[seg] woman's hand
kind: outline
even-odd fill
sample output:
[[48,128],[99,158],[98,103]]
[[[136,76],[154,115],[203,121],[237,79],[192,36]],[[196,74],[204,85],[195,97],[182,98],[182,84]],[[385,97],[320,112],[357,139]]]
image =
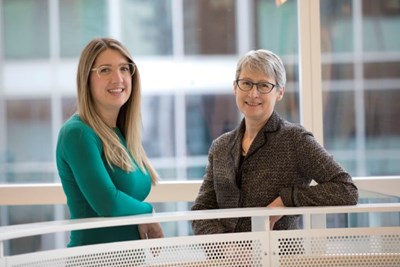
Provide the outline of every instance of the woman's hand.
[[[151,223],[147,224],[140,224],[138,227],[141,240],[142,239],[162,238],[164,237],[162,229],[160,224],[158,223]],[[149,249],[155,258],[157,256],[159,255],[161,251],[161,247],[153,247]]]
[[138,227],[141,240],[142,239],[162,238],[164,237],[162,229],[160,224],[158,223],[151,223],[147,224],[140,224]]
[[[272,208],[279,207],[277,208],[284,207],[285,207],[282,201],[281,197],[278,197],[267,206],[268,208]],[[270,230],[273,230],[273,228],[275,224],[282,216],[270,216]]]

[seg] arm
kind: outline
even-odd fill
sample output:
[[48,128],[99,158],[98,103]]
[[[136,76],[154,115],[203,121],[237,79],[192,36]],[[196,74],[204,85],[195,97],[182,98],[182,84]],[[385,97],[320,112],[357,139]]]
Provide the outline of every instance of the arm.
[[[206,173],[203,178],[203,182],[200,188],[199,193],[191,209],[193,210],[197,210],[218,209],[219,207],[216,197],[214,186],[213,167],[213,159],[212,146],[209,153],[208,160],[208,165],[206,169]],[[192,222],[192,226],[193,230],[196,235],[203,234],[208,234],[225,233],[226,230],[223,224],[217,219],[211,220],[196,220]]]
[[315,139],[311,134],[303,129],[294,133],[296,135],[294,152],[296,157],[296,163],[301,176],[307,179],[312,179],[318,183],[314,186],[309,186],[307,182],[301,185],[301,181],[289,188],[285,188],[280,191],[280,195],[285,206],[318,206],[341,205],[353,205],[357,204],[358,198],[358,192],[357,188],[354,184],[351,177]]
[[[286,206],[284,205],[281,197],[278,197],[266,207],[271,208],[281,208]],[[270,224],[270,229],[271,231],[274,227],[275,223],[281,219],[283,217],[281,216],[270,216],[270,220],[269,218]]]
[[[138,200],[116,188],[106,168],[102,159],[102,145],[100,140],[91,130],[80,127],[71,127],[65,131],[59,141],[61,149],[62,156],[67,163],[73,174],[76,183],[79,190],[92,208],[99,216],[121,216],[147,213],[151,213],[153,208],[151,204]],[[74,192],[66,192],[67,195],[75,196],[80,193],[76,191],[76,186],[71,186],[66,189]],[[68,181],[72,183],[75,181]]]

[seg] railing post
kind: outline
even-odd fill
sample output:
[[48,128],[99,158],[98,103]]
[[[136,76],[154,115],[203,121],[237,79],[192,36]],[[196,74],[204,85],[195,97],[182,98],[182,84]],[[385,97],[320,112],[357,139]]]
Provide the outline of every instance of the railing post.
[[269,216],[254,216],[252,217],[251,218],[251,222],[252,232],[260,231],[264,232],[265,231],[269,231]]
[[0,258],[1,260],[4,256],[4,241],[0,241]]
[[271,256],[270,239],[271,241],[270,234],[270,222],[269,217],[271,217],[267,215],[265,216],[252,216],[251,218],[252,232],[260,232],[262,237],[263,235],[265,239],[261,239],[262,244],[261,245],[262,250],[266,259],[268,259],[261,265],[266,267],[271,266]]

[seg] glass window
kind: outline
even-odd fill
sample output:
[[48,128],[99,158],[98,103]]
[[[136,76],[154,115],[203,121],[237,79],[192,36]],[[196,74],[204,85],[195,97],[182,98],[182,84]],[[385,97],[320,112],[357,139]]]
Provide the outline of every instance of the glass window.
[[62,101],[62,123],[63,123],[75,113],[77,109],[76,99],[75,97],[71,97],[69,98],[63,98]]
[[352,0],[337,0],[333,1],[325,0],[321,0],[320,3],[321,35],[321,52],[331,53],[342,52],[350,52],[353,50],[354,40],[349,33],[354,31],[353,24],[353,13]]
[[121,10],[122,14],[121,24],[122,22],[123,42],[131,52],[133,56],[142,55],[172,55],[172,21],[171,0],[124,0]]
[[400,39],[399,34],[393,34],[398,31],[400,22],[400,0],[383,0],[379,1],[371,0],[362,0],[363,24],[363,45],[365,51],[399,51],[400,45]]
[[374,90],[370,90],[365,93],[365,117],[366,123],[365,127],[366,141],[366,148],[367,152],[366,157],[367,175],[375,176],[382,175],[398,175],[400,171],[399,161],[400,157],[400,124],[394,122],[398,121],[398,114],[400,114],[400,105],[397,103],[400,98],[400,89],[383,90],[378,88]]
[[300,122],[299,106],[298,67],[297,61],[298,53],[298,39],[297,6],[296,1],[288,1],[281,5],[277,5],[275,1],[267,0],[255,0],[253,12],[254,14],[254,49],[266,49],[272,51],[281,57],[284,64],[287,76],[287,82],[285,90],[285,95],[282,101],[277,103],[276,110],[286,119],[292,122]]
[[255,43],[257,48],[264,48],[273,51],[281,56],[288,55],[296,55],[298,52],[298,30],[297,5],[296,1],[288,1],[278,7],[274,1],[268,0],[255,0],[254,11],[255,20],[254,21],[254,28],[256,32],[255,36]]
[[53,161],[53,157],[51,143],[47,140],[51,140],[52,133],[51,126],[51,114],[50,99],[31,99],[11,100],[12,99],[6,101],[7,136],[7,140],[9,157],[9,162],[34,162]]
[[200,155],[207,155],[211,142],[220,135],[237,127],[240,120],[240,116],[236,104],[234,94],[220,95],[186,95],[186,129],[187,151],[187,156]]
[[323,77],[324,143],[337,160],[345,165],[347,169],[353,176],[386,175],[397,175],[400,171],[400,128],[396,122],[400,109],[396,100],[400,99],[400,56],[400,39],[394,29],[400,27],[400,1],[330,1],[322,0],[321,5],[321,36],[323,68],[322,73]]
[[175,153],[175,137],[174,98],[170,95],[156,96],[144,95],[142,99],[142,111],[143,129],[142,138],[144,149],[149,157],[173,157]]
[[50,53],[49,42],[49,27],[48,0],[2,0],[3,10],[3,14],[2,14],[4,22],[3,34],[4,48],[4,57],[7,59],[21,59],[44,58],[48,58]]
[[236,7],[235,0],[226,0],[222,1],[208,0],[204,0],[200,1],[196,0],[183,0],[183,12],[184,16],[183,20],[184,28],[184,46],[185,54],[190,55],[213,55],[218,54],[222,55],[227,54],[236,54]]
[[12,183],[33,182],[54,182],[54,177],[52,163],[54,159],[51,140],[52,140],[51,115],[50,104],[49,99],[20,99],[18,100],[6,100],[6,109],[7,133],[6,131],[7,140],[6,161],[8,165],[6,176],[6,182]]
[[104,0],[87,0],[83,1],[75,0],[60,0],[59,4],[60,16],[60,51],[61,57],[78,57],[83,48],[92,38],[100,36],[108,36],[108,17],[107,2]]
[[333,63],[325,64],[323,63],[321,67],[322,77],[323,81],[330,80],[350,80],[354,79],[354,64],[352,63],[343,63],[337,62],[339,63]]
[[[66,213],[67,209],[64,205],[31,205],[27,206],[0,206],[0,212],[1,226],[6,225],[13,225],[40,222],[52,221],[56,219],[54,215],[56,210],[60,210],[59,214]],[[41,251],[53,248],[57,248],[56,240],[61,240],[62,244],[58,244],[58,247],[66,247],[69,237],[68,238],[69,233],[60,232],[60,233],[42,235],[19,238],[4,242],[4,255],[17,255],[25,253]]]
[[[323,92],[324,116],[324,146],[328,149],[344,149],[348,148],[355,149],[355,124],[354,101],[354,93],[349,88],[348,91],[330,92]],[[347,118],[344,121],[343,118]]]

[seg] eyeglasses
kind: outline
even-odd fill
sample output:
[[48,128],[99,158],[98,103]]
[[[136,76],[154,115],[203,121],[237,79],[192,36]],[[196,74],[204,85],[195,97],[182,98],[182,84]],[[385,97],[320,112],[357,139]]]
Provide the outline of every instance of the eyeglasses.
[[[97,74],[100,79],[102,79],[106,80],[111,79],[113,71],[116,68],[109,65],[103,65],[96,68],[92,68],[91,71],[96,71]],[[125,78],[133,76],[135,72],[135,64],[133,63],[123,63],[125,64],[121,64],[117,67],[119,72],[121,76]]]
[[236,83],[241,90],[246,92],[252,90],[253,86],[256,85],[257,91],[262,94],[267,94],[271,92],[276,85],[268,82],[261,82],[255,83],[250,80],[244,79],[240,79],[236,80]]

